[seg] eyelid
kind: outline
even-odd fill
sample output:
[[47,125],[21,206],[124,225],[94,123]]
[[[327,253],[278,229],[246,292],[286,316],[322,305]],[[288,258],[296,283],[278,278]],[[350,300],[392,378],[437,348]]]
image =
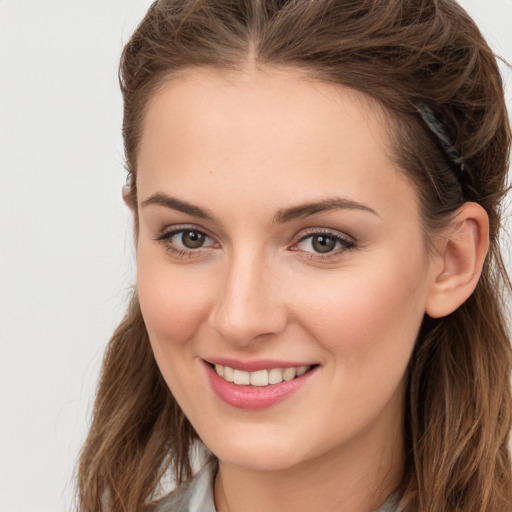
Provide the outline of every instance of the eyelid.
[[[181,225],[172,225],[162,230],[154,239],[155,240],[163,245],[168,252],[175,256],[182,258],[188,257],[193,258],[203,256],[204,252],[220,246],[219,242],[203,228],[192,224],[183,224]],[[181,246],[177,246],[171,242],[172,237],[187,231],[195,231],[203,234],[206,240],[213,242],[196,248],[189,248]]]
[[336,238],[352,243],[357,243],[357,241],[354,237],[347,235],[347,234],[336,229],[320,227],[314,227],[312,228],[308,228],[299,232],[294,236],[292,244],[296,244],[301,241],[305,239],[314,235],[329,235]]
[[[302,253],[307,259],[325,261],[335,258],[340,257],[344,252],[354,250],[357,246],[357,240],[336,229],[324,228],[315,228],[310,228],[300,231],[294,238],[294,240],[288,250],[296,251]],[[319,236],[323,235],[334,239],[341,244],[341,247],[325,253],[310,251],[299,250],[296,245],[316,235]]]
[[[353,237],[346,234],[336,229],[321,227],[310,227],[297,232],[287,250],[299,252],[306,258],[320,260],[324,261],[338,257],[344,252],[352,250],[356,248],[357,240]],[[163,245],[167,251],[176,256],[183,258],[187,256],[191,258],[203,256],[208,250],[219,248],[220,244],[215,237],[209,234],[208,230],[193,224],[181,224],[177,225],[173,225],[163,229],[154,239]],[[325,253],[304,250],[296,247],[302,242],[316,235],[329,237],[340,243],[342,246]],[[200,232],[204,235],[207,242],[202,246],[195,248],[188,248],[184,246],[176,244],[170,241],[174,236],[187,231],[187,230]]]
[[154,239],[157,240],[164,240],[178,233],[189,230],[192,231],[197,231],[203,234],[210,239],[215,240],[215,237],[209,233],[209,231],[203,227],[192,224],[178,224],[165,227],[159,233]]

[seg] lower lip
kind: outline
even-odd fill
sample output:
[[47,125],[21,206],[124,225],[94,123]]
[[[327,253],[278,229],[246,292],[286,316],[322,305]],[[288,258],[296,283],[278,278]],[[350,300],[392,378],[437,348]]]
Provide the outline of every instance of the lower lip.
[[238,385],[221,378],[209,364],[205,363],[208,378],[212,388],[219,398],[227,404],[240,409],[255,410],[259,410],[267,408],[282,402],[307,383],[310,377],[315,373],[317,368],[313,368],[301,376],[288,381],[284,381],[278,384],[263,386]]

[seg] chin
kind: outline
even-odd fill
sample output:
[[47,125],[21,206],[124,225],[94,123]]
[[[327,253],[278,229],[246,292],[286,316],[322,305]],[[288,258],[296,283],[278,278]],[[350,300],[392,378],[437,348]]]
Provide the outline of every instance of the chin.
[[258,437],[250,436],[239,437],[226,435],[222,440],[208,440],[203,441],[220,461],[233,466],[256,471],[278,471],[285,470],[298,465],[304,461],[306,454],[300,449],[302,442],[298,445],[292,442],[289,436],[280,437],[260,434]]

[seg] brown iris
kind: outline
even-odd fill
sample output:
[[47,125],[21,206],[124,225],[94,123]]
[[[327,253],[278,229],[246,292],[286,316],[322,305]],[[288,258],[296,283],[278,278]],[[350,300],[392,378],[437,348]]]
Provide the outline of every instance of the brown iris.
[[331,251],[335,248],[336,242],[334,238],[327,236],[321,235],[317,235],[312,237],[312,245],[315,251],[319,253],[326,253]]
[[184,231],[181,236],[181,241],[184,246],[189,249],[195,249],[200,247],[204,244],[205,240],[205,235],[199,231],[189,230],[191,231]]

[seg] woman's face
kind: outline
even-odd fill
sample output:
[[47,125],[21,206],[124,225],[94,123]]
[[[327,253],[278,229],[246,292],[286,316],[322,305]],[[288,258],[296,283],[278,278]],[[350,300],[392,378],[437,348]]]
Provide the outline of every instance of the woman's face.
[[273,69],[228,76],[208,70],[192,70],[166,84],[149,102],[139,150],[137,184],[140,227],[137,246],[139,300],[156,360],[169,387],[202,440],[224,462],[252,469],[284,469],[322,457],[355,456],[363,451],[378,458],[386,444],[401,443],[402,412],[407,366],[424,313],[429,290],[430,270],[415,190],[388,156],[386,127],[380,110],[359,93],[306,79],[298,72]]

